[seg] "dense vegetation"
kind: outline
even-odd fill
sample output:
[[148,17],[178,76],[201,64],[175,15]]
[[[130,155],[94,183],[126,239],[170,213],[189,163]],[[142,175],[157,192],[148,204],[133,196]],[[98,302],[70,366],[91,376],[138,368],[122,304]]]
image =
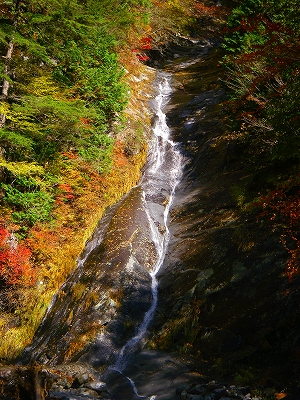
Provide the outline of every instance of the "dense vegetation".
[[132,53],[132,41],[138,48],[147,25],[149,0],[66,1],[0,0],[0,90],[0,311],[0,331],[3,338],[0,347],[0,358],[4,359],[14,354],[28,342],[41,318],[53,293],[74,267],[74,263],[84,243],[106,206],[114,202],[137,181],[145,157],[142,128],[137,109],[130,135],[126,135],[124,113],[129,101],[130,81],[126,75],[132,69],[138,74],[141,54]]
[[[110,169],[113,138],[108,133],[117,113],[121,112],[126,104],[128,89],[122,79],[124,72],[118,62],[115,47],[122,44],[126,30],[140,14],[137,8],[143,5],[144,1],[130,1],[123,5],[119,2],[106,2],[54,1],[50,2],[20,1],[4,1],[2,7],[1,52],[2,56],[1,77],[3,81],[0,115],[1,125],[1,165],[4,177],[2,186],[4,201],[14,208],[12,216],[14,221],[23,225],[23,231],[34,223],[50,219],[54,200],[57,194],[58,177],[57,166],[64,158],[77,157],[90,165],[97,172],[104,172]],[[112,8],[116,17],[113,20],[110,16]],[[136,17],[130,9],[136,8]]]
[[231,139],[236,141],[244,157],[244,167],[249,170],[249,179],[235,188],[236,195],[241,206],[251,212],[260,213],[259,217],[275,224],[281,224],[285,231],[281,238],[291,255],[286,271],[290,277],[299,271],[300,241],[299,232],[300,225],[299,212],[300,197],[299,178],[300,144],[300,110],[299,106],[300,78],[299,64],[300,58],[300,13],[297,0],[279,1],[242,0],[233,2],[234,6],[228,18],[228,27],[224,45],[226,52],[223,62],[227,72],[227,85],[231,90],[231,97],[227,104],[231,121]]

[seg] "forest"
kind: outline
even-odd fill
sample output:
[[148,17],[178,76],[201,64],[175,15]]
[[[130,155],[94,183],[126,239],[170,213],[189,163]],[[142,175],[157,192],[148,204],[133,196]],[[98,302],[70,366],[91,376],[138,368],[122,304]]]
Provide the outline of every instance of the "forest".
[[[224,83],[229,97],[224,104],[227,116],[226,139],[235,145],[238,152],[243,155],[243,167],[249,171],[246,179],[231,188],[241,211],[269,224],[280,225],[284,232],[278,239],[287,248],[289,259],[285,272],[290,280],[299,273],[300,237],[299,116],[300,62],[300,13],[297,0],[227,0],[217,5],[212,2],[139,0],[59,0],[44,1],[30,0],[1,0],[0,51],[1,55],[0,153],[0,330],[3,339],[0,345],[0,358],[4,363],[17,356],[30,341],[48,306],[53,295],[74,267],[75,261],[105,208],[119,199],[138,179],[146,156],[147,140],[143,122],[126,113],[138,84],[129,80],[131,73],[138,71],[144,73],[147,63],[151,61],[151,48],[163,52],[164,46],[175,37],[177,29],[187,35],[200,29],[197,24],[217,20],[220,25],[222,54],[219,66],[224,69]],[[126,129],[130,120],[131,130]]]
[[300,129],[299,118],[300,114],[299,101],[300,78],[299,71],[299,33],[300,14],[295,1],[249,1],[235,2],[229,14],[223,46],[227,52],[222,61],[226,71],[226,84],[230,91],[230,98],[227,103],[230,126],[229,138],[236,140],[244,157],[246,167],[249,171],[249,179],[234,189],[239,204],[247,212],[253,212],[258,218],[284,227],[285,232],[280,239],[290,254],[290,259],[285,272],[290,278],[299,272],[300,240],[299,233],[299,205],[299,159]]
[[145,0],[110,1],[9,1],[1,0],[0,50],[1,54],[0,151],[1,202],[0,233],[0,270],[1,284],[0,305],[1,309],[0,328],[4,339],[1,343],[0,358],[5,359],[19,351],[30,338],[45,311],[51,297],[74,267],[75,261],[105,208],[121,197],[138,179],[145,156],[145,140],[142,136],[142,124],[136,118],[131,136],[123,134],[128,123],[123,112],[129,101],[130,85],[125,75],[130,68],[138,68],[140,54],[132,51],[133,47],[147,45],[142,40],[147,29],[149,1]]

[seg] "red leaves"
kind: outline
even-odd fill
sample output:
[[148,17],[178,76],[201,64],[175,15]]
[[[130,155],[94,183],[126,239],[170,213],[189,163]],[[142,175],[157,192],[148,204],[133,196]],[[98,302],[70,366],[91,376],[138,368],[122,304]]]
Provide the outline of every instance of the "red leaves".
[[136,56],[139,61],[144,62],[150,59],[150,57],[143,52],[151,50],[152,46],[152,38],[150,37],[142,37],[140,45],[136,48],[132,49],[132,52],[136,53]]
[[2,226],[0,228],[0,247],[4,245],[8,240],[9,239],[9,235],[10,235],[8,230]]
[[0,278],[8,285],[29,285],[33,284],[35,275],[34,270],[30,262],[31,250],[25,246],[18,243],[13,234],[10,233],[3,225],[0,229]]
[[259,214],[258,219],[262,219],[266,217],[271,223],[278,224],[285,227],[285,232],[287,233],[281,235],[281,241],[288,252],[290,257],[285,270],[285,275],[291,280],[295,275],[300,273],[300,267],[299,263],[300,255],[300,188],[296,183],[294,186],[292,182],[287,182],[286,185],[271,192],[265,196],[261,196],[258,202],[252,205],[252,207],[258,207],[264,210]]
[[146,55],[137,55],[138,60],[144,62],[150,59],[150,57]]
[[141,47],[142,50],[150,50],[152,46],[152,39],[149,37],[145,37],[141,39],[142,44]]

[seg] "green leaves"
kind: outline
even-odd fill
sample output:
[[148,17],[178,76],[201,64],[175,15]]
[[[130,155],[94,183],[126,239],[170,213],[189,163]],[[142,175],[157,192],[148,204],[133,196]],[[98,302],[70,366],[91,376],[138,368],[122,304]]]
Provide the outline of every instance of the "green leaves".
[[5,196],[4,201],[5,201],[12,206],[17,210],[12,213],[13,220],[18,223],[25,223],[31,226],[38,222],[47,221],[50,219],[52,207],[54,201],[51,196],[51,195],[44,191],[22,192],[15,188],[10,185],[6,185],[2,184],[1,186],[5,191]]
[[41,177],[46,174],[44,168],[35,163],[19,162],[8,162],[3,159],[0,159],[0,167],[5,171],[4,174],[6,183],[1,183],[0,186],[5,194],[3,199],[6,204],[10,205],[13,209],[12,217],[15,222],[28,225],[32,225],[37,222],[49,220],[52,207],[54,201],[51,195],[47,190],[51,189],[51,182],[49,186]]
[[[224,59],[224,63],[227,68],[227,83],[232,91],[231,109],[235,114],[241,125],[242,129],[240,137],[247,140],[249,151],[258,154],[264,153],[268,155],[269,159],[285,161],[289,158],[300,158],[299,121],[299,68],[300,40],[297,25],[292,28],[290,11],[284,15],[284,6],[287,2],[268,0],[262,3],[249,0],[243,0],[233,12],[230,24],[234,29],[226,38],[224,47],[233,55],[228,54]],[[299,16],[299,9],[295,2],[291,0],[289,6],[295,16]]]
[[[58,180],[62,170],[70,164],[83,165],[88,162],[90,170],[99,173],[107,173],[111,168],[114,139],[109,134],[114,123],[120,117],[128,101],[128,88],[123,80],[124,70],[119,64],[115,48],[127,39],[127,35],[133,24],[138,25],[150,4],[150,0],[85,0],[24,0],[20,1],[2,1],[3,21],[0,32],[0,78],[6,81],[8,93],[0,104],[0,150],[5,158],[0,163],[1,172],[4,179],[2,189],[4,196],[1,201],[13,209],[13,218],[16,222],[30,225],[50,219],[54,201],[53,180]],[[72,153],[72,160],[63,156]],[[33,174],[34,168],[42,169]]]

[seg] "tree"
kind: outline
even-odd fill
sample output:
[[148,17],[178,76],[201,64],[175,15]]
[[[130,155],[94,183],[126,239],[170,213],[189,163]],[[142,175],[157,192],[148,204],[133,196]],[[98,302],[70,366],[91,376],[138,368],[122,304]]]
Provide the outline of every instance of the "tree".
[[296,2],[291,0],[285,14],[284,2],[270,0],[266,2],[254,2],[250,0],[245,0],[234,10],[229,20],[230,32],[226,39],[224,46],[230,53],[224,59],[227,70],[227,83],[232,92],[230,107],[243,127],[242,137],[246,140],[250,148],[255,148],[255,153],[263,151],[269,154],[270,159],[285,160],[289,158],[299,158],[300,140],[298,119],[299,113],[297,100],[298,96],[299,81],[300,39],[298,30],[300,13]]

